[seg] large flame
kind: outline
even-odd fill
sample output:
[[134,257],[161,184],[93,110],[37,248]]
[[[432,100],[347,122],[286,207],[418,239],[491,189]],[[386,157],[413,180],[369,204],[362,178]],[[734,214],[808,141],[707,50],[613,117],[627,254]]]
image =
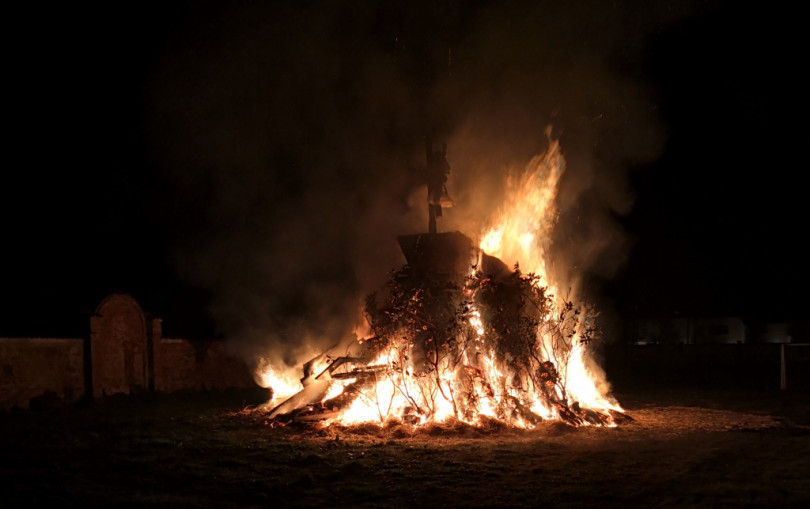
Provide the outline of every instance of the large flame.
[[[533,158],[521,176],[510,176],[503,205],[482,237],[480,246],[483,251],[508,263],[518,264],[522,269],[540,276],[539,283],[545,285],[552,296],[559,296],[559,289],[556,281],[551,278],[549,247],[558,215],[556,200],[560,179],[565,171],[565,160],[558,140],[550,140],[550,145],[546,152]],[[597,385],[602,372],[590,361],[584,344],[578,338],[587,322],[595,319],[594,310],[583,308],[579,310],[580,323],[574,329],[568,350],[547,356],[564,378],[568,397],[591,409],[621,411],[620,407],[613,399],[602,393]],[[556,349],[549,335],[542,335],[542,351],[551,352]],[[552,312],[559,313],[566,301],[558,297],[550,308]]]
[[522,174],[509,176],[503,205],[493,218],[490,225],[483,234],[480,246],[483,251],[508,263],[518,263],[523,269],[538,275],[548,285],[548,250],[551,234],[556,223],[557,211],[555,204],[559,181],[565,170],[565,161],[560,149],[559,142],[554,140],[544,154],[534,157]]
[[[593,335],[595,314],[587,307],[575,307],[573,303],[559,296],[557,282],[551,279],[549,248],[558,213],[555,202],[560,180],[565,171],[565,162],[558,141],[552,139],[546,152],[532,159],[523,172],[509,177],[503,204],[480,235],[479,256],[487,255],[519,268],[521,273],[528,275],[543,315],[528,345],[529,367],[516,370],[512,354],[493,343],[487,332],[492,329],[473,300],[465,303],[465,326],[457,332],[458,345],[431,348],[428,327],[424,326],[427,347],[421,350],[411,334],[392,335],[372,361],[363,365],[361,371],[349,361],[335,370],[323,370],[317,380],[328,385],[322,400],[324,408],[335,410],[326,421],[347,425],[368,422],[384,423],[391,418],[417,425],[454,418],[475,425],[483,417],[501,420],[518,427],[533,427],[538,420],[566,418],[582,424],[612,424],[612,412],[622,412],[621,406],[602,390],[601,371],[589,358],[588,341]],[[599,419],[580,419],[575,413],[587,409],[603,417]],[[418,290],[411,299],[414,306],[423,306]],[[473,295],[477,289],[465,286],[465,295]],[[276,380],[268,384],[284,386],[290,381]],[[345,405],[337,405],[341,401],[350,401]],[[415,361],[421,354],[421,364]]]

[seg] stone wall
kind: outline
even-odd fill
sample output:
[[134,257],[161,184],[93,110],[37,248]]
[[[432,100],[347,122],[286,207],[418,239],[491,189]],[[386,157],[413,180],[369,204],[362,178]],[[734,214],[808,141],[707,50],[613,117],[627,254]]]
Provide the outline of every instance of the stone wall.
[[137,302],[128,294],[114,293],[103,300],[90,320],[90,335],[86,338],[0,338],[0,411],[16,407],[27,408],[33,404],[52,406],[73,403],[85,397],[97,398],[120,393],[128,394],[145,391],[173,392],[183,390],[222,390],[230,388],[252,388],[256,385],[246,364],[228,352],[226,344],[220,341],[194,342],[180,338],[162,338],[162,320],[146,316]]
[[163,392],[172,392],[180,390],[221,390],[233,387],[248,388],[256,385],[246,366],[242,361],[228,354],[224,343],[215,341],[194,345],[184,339],[162,338],[155,345],[155,390]]
[[0,338],[0,409],[7,410],[15,407],[28,408],[32,403],[47,406],[56,406],[73,403],[81,399],[85,392],[84,355],[84,341],[80,338]]
[[160,338],[154,344],[154,389],[161,392],[174,392],[180,390],[199,388],[197,372],[198,370],[197,353],[193,345],[188,341],[181,339]]

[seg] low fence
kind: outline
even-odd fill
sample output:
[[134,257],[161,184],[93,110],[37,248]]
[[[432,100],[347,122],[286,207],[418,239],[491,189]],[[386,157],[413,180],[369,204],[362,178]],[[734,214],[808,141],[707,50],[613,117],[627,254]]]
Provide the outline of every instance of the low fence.
[[685,344],[667,345],[605,345],[603,352],[603,363],[608,379],[616,390],[646,388],[734,388],[758,390],[810,390],[810,349],[807,344],[748,344],[689,345]]

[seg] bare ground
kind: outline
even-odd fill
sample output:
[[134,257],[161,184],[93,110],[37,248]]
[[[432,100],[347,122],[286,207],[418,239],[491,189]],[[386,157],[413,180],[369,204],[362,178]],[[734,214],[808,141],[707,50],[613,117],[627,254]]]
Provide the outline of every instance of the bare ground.
[[810,507],[810,397],[803,392],[682,391],[616,394],[632,419],[614,428],[574,427],[550,422],[533,431],[519,431],[490,426],[484,431],[462,426],[433,428],[415,435],[402,427],[337,429],[269,428],[250,405],[255,394],[157,395],[112,398],[84,406],[36,412],[14,412],[0,415],[0,505],[6,507],[73,506],[204,507],[371,507],[375,508],[424,507]]

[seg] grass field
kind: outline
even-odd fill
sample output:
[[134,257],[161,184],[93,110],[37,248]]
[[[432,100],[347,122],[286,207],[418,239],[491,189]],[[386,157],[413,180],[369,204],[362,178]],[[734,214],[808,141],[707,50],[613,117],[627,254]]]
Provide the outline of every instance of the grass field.
[[807,393],[690,390],[674,391],[634,391],[616,395],[633,420],[612,428],[575,428],[552,422],[530,431],[436,427],[414,435],[403,428],[360,427],[353,429],[268,428],[251,406],[260,402],[260,395],[247,393],[150,395],[114,398],[70,408],[0,414],[0,473],[3,507],[269,507],[467,508],[472,507],[807,507],[810,502],[810,398]]

